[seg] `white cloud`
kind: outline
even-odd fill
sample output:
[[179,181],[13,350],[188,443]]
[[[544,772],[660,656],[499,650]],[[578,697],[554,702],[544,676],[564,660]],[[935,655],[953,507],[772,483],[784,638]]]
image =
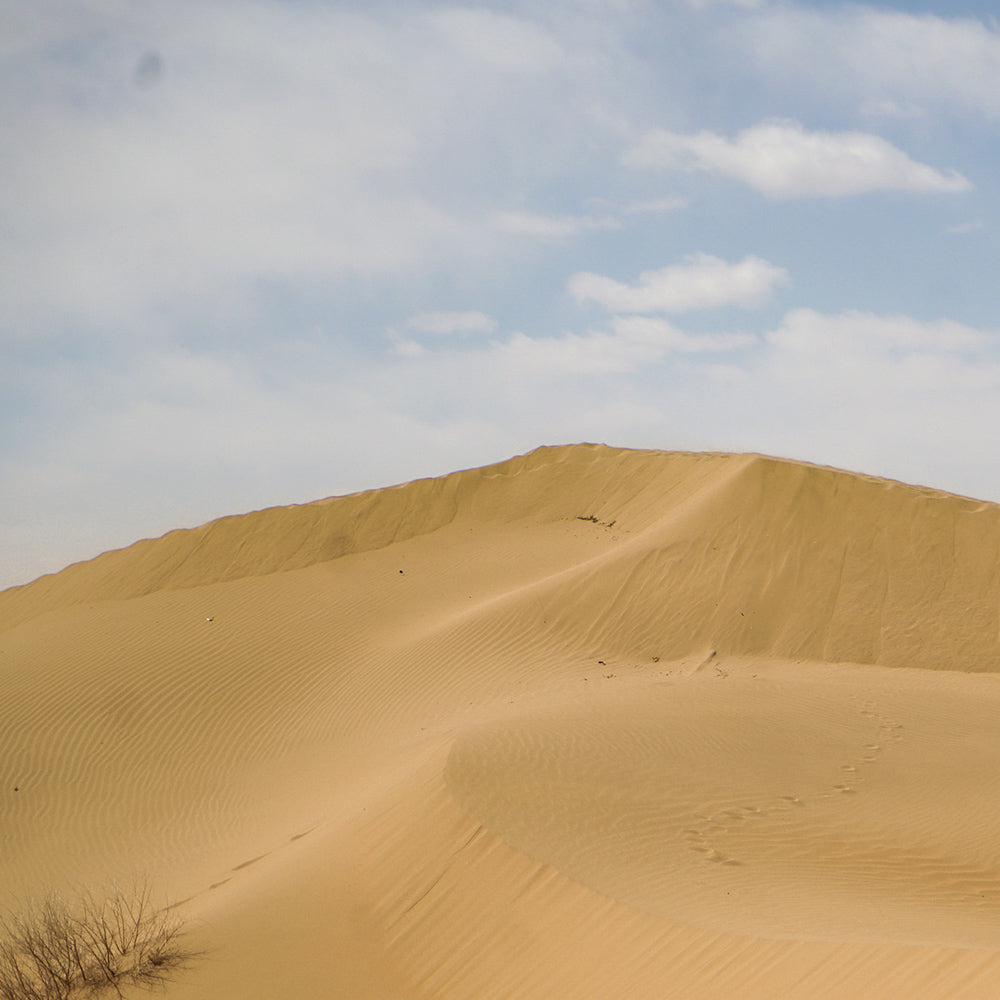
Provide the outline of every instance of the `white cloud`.
[[725,333],[694,335],[680,331],[664,319],[641,316],[613,317],[610,332],[592,330],[584,334],[567,333],[560,337],[530,338],[518,332],[494,348],[503,361],[517,367],[542,373],[565,374],[599,374],[634,371],[641,367],[662,362],[668,355],[724,352],[755,343],[757,338],[745,333]]
[[479,65],[484,64],[523,74],[539,74],[555,69],[566,63],[568,58],[558,40],[536,24],[508,15],[487,10],[451,7],[433,11],[427,15],[429,21],[461,55]]
[[787,271],[755,256],[748,256],[733,265],[711,255],[701,253],[687,257],[685,263],[640,273],[637,285],[628,285],[608,277],[588,272],[577,273],[569,279],[568,290],[578,302],[594,301],[610,312],[625,313],[677,312],[715,308],[733,304],[748,308],[761,305],[769,299],[776,286],[788,283]]
[[630,341],[602,331],[593,331],[583,335],[567,333],[560,337],[532,338],[516,332],[506,341],[495,348],[498,359],[517,369],[525,369],[540,373],[575,374],[601,374],[632,371],[642,365],[657,362],[663,357],[666,348],[661,345]]
[[980,220],[976,220],[963,223],[955,224],[947,227],[947,232],[952,235],[966,235],[970,233],[984,229],[984,223]]
[[743,389],[734,386],[730,404],[745,410],[750,440],[766,440],[771,451],[985,497],[997,495],[988,466],[1000,443],[1000,361],[1000,332],[980,329],[945,319],[928,321],[902,315],[885,315],[853,310],[830,314],[808,309],[789,311],[778,328],[767,334],[765,349],[748,370],[749,377]]
[[972,112],[1000,118],[1000,27],[972,17],[950,17],[894,11],[872,5],[848,4],[812,8],[777,4],[734,28],[733,49],[741,54],[751,53],[759,72],[770,78],[793,78],[797,87],[824,95],[845,94],[855,97],[861,106],[903,109],[908,115],[932,109],[947,115]]
[[427,348],[421,343],[410,338],[403,338],[398,336],[395,331],[389,330],[388,333],[393,346],[395,353],[401,357],[413,359],[420,357],[427,353]]
[[[351,14],[303,8],[292,17],[265,3],[243,18],[212,2],[203,6],[181,3],[168,29],[135,13],[100,19],[114,46],[128,52],[130,34],[144,30],[164,43],[164,80],[153,90],[138,93],[130,82],[136,58],[96,58],[60,67],[64,95],[28,93],[38,104],[16,109],[18,138],[3,175],[11,231],[21,235],[18,253],[5,272],[3,298],[34,317],[61,306],[102,324],[172,301],[224,299],[235,284],[242,289],[256,277],[293,273],[306,281],[346,274],[392,272],[437,255],[456,236],[476,245],[474,235],[456,216],[413,189],[392,183],[419,163],[422,145],[418,121],[405,113],[411,99],[387,67],[392,58],[416,73],[422,60],[411,43],[386,26]],[[82,38],[94,29],[94,11],[79,29]],[[424,85],[435,90],[439,81],[431,75]]]
[[851,309],[831,316],[806,308],[800,308],[788,312],[780,327],[767,335],[767,342],[799,355],[828,360],[863,355],[867,360],[877,355],[887,357],[918,353],[941,355],[969,354],[985,350],[998,342],[997,335],[952,320],[920,321],[904,315],[881,315]]
[[[603,197],[593,197],[586,199],[585,204],[590,211],[589,215],[583,217],[595,220],[608,220],[607,228],[623,228],[618,216],[657,214],[676,211],[688,207],[688,200],[682,196],[671,195],[619,203]],[[602,210],[603,215],[595,214]]]
[[612,216],[572,215],[549,215],[525,211],[507,211],[495,213],[492,219],[492,224],[497,230],[511,234],[550,239],[566,239],[588,231],[621,228],[621,222]]
[[423,313],[412,317],[406,321],[407,327],[425,333],[444,335],[459,333],[491,333],[497,328],[497,319],[480,311],[466,311]]
[[[408,318],[404,325],[405,329],[415,331],[417,335],[430,335],[436,337],[451,337],[456,335],[479,334],[488,334],[494,332],[498,325],[495,318],[483,312],[475,310],[465,311],[446,311],[423,313]],[[393,327],[387,327],[385,331],[397,356],[413,360],[430,354],[427,344],[411,336],[403,336]]]
[[818,131],[809,132],[796,122],[772,121],[741,131],[733,141],[709,130],[687,135],[660,129],[649,130],[624,156],[625,165],[637,168],[699,169],[740,181],[775,199],[856,195],[879,190],[958,192],[970,189],[970,182],[955,170],[944,174],[929,166],[914,161],[890,143],[875,134],[853,131],[834,133]]
[[[351,4],[288,4],[263,0],[249,8],[214,0],[176,0],[167,19],[153,7],[80,0],[65,17],[55,0],[40,0],[23,9],[9,44],[15,55],[0,72],[0,112],[5,138],[0,188],[5,231],[0,236],[0,294],[10,326],[32,331],[33,339],[70,317],[77,327],[136,330],[143,313],[157,322],[167,313],[209,326],[240,322],[263,284],[321,288],[336,302],[338,283],[473,268],[512,251],[503,227],[490,225],[489,208],[526,199],[587,167],[580,151],[604,131],[588,111],[588,94],[617,86],[586,45],[568,56],[558,34],[525,17],[456,8],[400,7],[389,12]],[[513,214],[505,230],[557,237],[618,224],[608,218]],[[135,69],[154,47],[163,67],[155,86],[136,87]],[[540,73],[546,74],[545,100],[537,99]]]
[[757,343],[757,338],[750,333],[737,331],[700,334],[689,334],[676,329],[663,319],[645,316],[614,316],[611,322],[613,333],[624,342],[637,345],[646,344],[667,351],[682,353],[713,353],[729,351]]

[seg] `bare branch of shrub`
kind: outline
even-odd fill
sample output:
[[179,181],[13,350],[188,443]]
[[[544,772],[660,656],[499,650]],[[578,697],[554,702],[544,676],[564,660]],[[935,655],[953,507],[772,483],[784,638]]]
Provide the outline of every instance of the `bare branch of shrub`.
[[71,906],[58,896],[51,896],[29,913],[0,920],[0,1000],[73,1000],[84,997],[95,997],[110,991],[121,997],[124,985],[153,987],[164,983],[194,956],[181,942],[181,921],[167,911],[154,908],[147,885],[129,892],[116,892],[100,899],[87,895]]

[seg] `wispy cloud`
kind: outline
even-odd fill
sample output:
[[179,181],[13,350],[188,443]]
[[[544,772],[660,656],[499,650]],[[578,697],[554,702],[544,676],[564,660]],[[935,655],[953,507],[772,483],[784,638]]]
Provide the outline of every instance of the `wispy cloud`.
[[533,338],[517,333],[495,347],[495,353],[499,360],[515,369],[525,369],[537,373],[560,374],[601,374],[631,372],[643,367],[661,363],[671,354],[715,353],[729,351],[755,343],[757,338],[745,333],[727,333],[692,335],[679,330],[663,319],[643,316],[613,317],[610,332],[593,330],[584,334],[568,333],[558,337]]
[[435,338],[474,334],[489,334],[495,331],[498,325],[495,318],[477,310],[422,313],[408,318],[402,326],[410,335],[404,335],[391,326],[385,330],[397,356],[413,359],[425,355],[430,348],[418,336],[429,335]]
[[612,317],[611,324],[614,334],[625,342],[639,344],[644,343],[656,345],[666,351],[686,354],[726,352],[756,344],[757,336],[741,331],[715,332],[692,334],[677,329],[661,318],[637,315]]
[[677,196],[628,203],[622,209],[625,214],[632,215],[653,214],[676,211],[687,206],[687,199]]
[[767,335],[767,342],[803,357],[823,358],[824,362],[850,358],[882,356],[889,359],[900,355],[896,352],[958,355],[975,354],[1000,343],[1000,335],[947,319],[922,321],[903,315],[881,315],[859,310],[848,310],[831,316],[806,307],[789,311],[779,327]]
[[925,114],[924,108],[912,103],[904,103],[888,98],[868,99],[862,103],[859,110],[861,115],[867,118],[879,120],[917,120],[923,118]]
[[455,6],[431,11],[427,15],[427,20],[453,47],[456,52],[476,66],[490,65],[507,72],[531,75],[541,74],[561,67],[569,61],[569,57],[562,45],[551,33],[532,21],[485,9],[474,9]]
[[944,174],[931,167],[911,160],[905,153],[877,135],[855,131],[838,132],[808,131],[796,122],[770,121],[739,132],[733,140],[708,130],[686,135],[657,128],[648,132],[623,156],[625,165],[636,168],[699,169],[737,180],[774,199],[849,196],[881,190],[954,192],[970,190],[970,181],[954,170]]
[[610,312],[625,313],[681,312],[716,308],[727,305],[736,305],[748,308],[761,305],[769,299],[778,285],[786,284],[789,280],[787,270],[752,255],[732,264],[708,254],[700,253],[688,256],[684,263],[641,273],[636,284],[630,285],[605,276],[588,272],[580,272],[572,276],[568,283],[568,290],[578,303],[596,302]]
[[406,320],[406,326],[414,330],[424,333],[447,335],[459,333],[491,333],[497,328],[497,320],[479,310],[422,313]]
[[588,231],[621,228],[621,222],[613,215],[551,215],[526,211],[505,211],[496,213],[492,217],[493,226],[502,232],[533,237],[553,239],[566,239]]
[[860,106],[904,109],[910,115],[927,111],[1000,116],[1000,25],[973,17],[951,17],[859,4],[833,4],[818,6],[774,4],[739,25],[732,37],[734,51],[751,55],[759,73],[771,79],[794,80],[797,87],[829,97],[851,95]]
[[[426,274],[439,267],[466,268],[509,250],[510,236],[559,238],[618,224],[612,219],[514,212],[489,224],[495,204],[530,195],[564,170],[596,129],[580,97],[607,79],[585,52],[568,53],[562,41],[531,18],[476,9],[411,7],[391,17],[342,5],[259,3],[250,10],[219,2],[179,0],[165,22],[146,9],[80,3],[70,18],[46,1],[20,14],[7,45],[15,51],[0,72],[0,115],[16,141],[6,142],[0,177],[4,232],[0,239],[0,293],[8,320],[37,336],[69,317],[106,331],[170,313],[187,322],[242,324],[263,286],[332,287],[339,282]],[[553,92],[545,101],[531,100],[543,75]]]
[[966,235],[984,229],[984,223],[980,220],[966,222],[955,224],[947,227],[947,232],[952,235]]

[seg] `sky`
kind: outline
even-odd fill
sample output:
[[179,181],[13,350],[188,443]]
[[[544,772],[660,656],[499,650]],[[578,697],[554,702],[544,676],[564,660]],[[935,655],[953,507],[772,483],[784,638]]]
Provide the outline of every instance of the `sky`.
[[541,445],[594,440],[621,447],[770,453],[1000,501],[1000,172],[1000,23],[975,0],[901,0],[875,5],[818,0],[518,0],[490,3],[281,0],[0,0],[0,587],[20,584],[106,550],[225,515],[369,489],[499,461]]

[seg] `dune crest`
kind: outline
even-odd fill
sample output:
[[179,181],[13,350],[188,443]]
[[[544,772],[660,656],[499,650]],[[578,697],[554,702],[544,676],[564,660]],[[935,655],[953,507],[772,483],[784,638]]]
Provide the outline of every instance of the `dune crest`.
[[175,901],[213,960],[183,974],[169,997],[531,998],[636,997],[995,997],[1000,989],[1000,866],[994,852],[1000,797],[1000,507],[937,491],[761,455],[686,454],[580,445],[542,448],[499,464],[366,493],[234,516],[137,543],[0,594],[0,902],[7,908],[49,889],[144,877]]

